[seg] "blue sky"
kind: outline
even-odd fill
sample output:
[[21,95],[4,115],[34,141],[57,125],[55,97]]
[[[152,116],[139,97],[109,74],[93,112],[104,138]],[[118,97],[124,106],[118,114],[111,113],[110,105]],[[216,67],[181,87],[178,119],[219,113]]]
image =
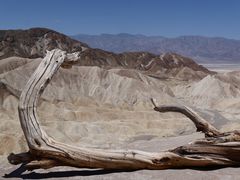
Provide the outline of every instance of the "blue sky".
[[47,27],[66,34],[71,35],[80,33],[89,34],[94,34],[109,33],[113,34],[120,33],[125,33],[151,35],[159,35],[169,37],[174,37],[184,35],[218,36],[236,39],[240,39],[240,0],[0,0],[0,29],[24,29],[32,27]]

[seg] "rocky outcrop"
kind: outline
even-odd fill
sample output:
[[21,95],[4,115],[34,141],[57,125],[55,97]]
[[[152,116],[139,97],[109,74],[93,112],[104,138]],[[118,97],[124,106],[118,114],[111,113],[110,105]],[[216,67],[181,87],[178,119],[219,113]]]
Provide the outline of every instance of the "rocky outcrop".
[[51,50],[55,48],[59,48],[69,52],[74,52],[84,47],[87,47],[87,45],[76,40],[71,39],[67,36],[52,30],[43,28],[31,28],[33,29],[23,30],[0,30],[0,59],[2,59],[7,57],[16,56],[28,58],[33,58],[42,57],[46,54],[46,50]]
[[164,79],[175,77],[185,80],[192,80],[201,79],[209,74],[214,74],[214,72],[210,71],[206,68],[198,64],[191,59],[180,55],[175,53],[169,53],[163,54],[159,56],[146,52],[129,52],[117,54],[105,51],[98,49],[87,49],[83,54],[80,61],[78,61],[78,65],[85,66],[97,66],[108,69],[112,68],[135,69],[143,72],[148,75],[152,77]]

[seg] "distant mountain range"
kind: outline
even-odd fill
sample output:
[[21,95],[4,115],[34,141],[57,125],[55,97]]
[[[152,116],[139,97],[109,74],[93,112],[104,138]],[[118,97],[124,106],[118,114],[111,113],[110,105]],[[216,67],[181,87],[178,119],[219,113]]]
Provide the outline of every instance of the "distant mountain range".
[[73,36],[71,37],[85,43],[94,48],[98,48],[113,52],[118,53],[129,51],[146,51],[151,53],[158,54],[170,52],[178,53],[195,59],[201,63],[240,63],[240,40],[236,40],[217,37],[189,36],[182,36],[174,38],[168,38],[160,36],[154,36],[134,35],[123,33],[115,35],[111,34],[91,35],[81,34]]
[[200,65],[199,65],[190,58],[174,53],[165,53],[160,55],[156,55],[148,52],[128,52],[116,54],[117,53],[109,52],[104,50],[91,48],[86,44],[50,29],[42,28],[32,28],[25,30],[0,30],[0,61],[3,59],[14,56],[26,58],[41,58],[45,56],[46,50],[51,50],[55,48],[59,48],[65,51],[74,52],[84,50],[77,64],[80,66],[96,66],[108,69],[116,68],[125,69],[132,69],[140,71],[150,76],[157,78],[162,78],[177,77],[180,79],[201,79],[209,74],[213,74],[209,70]]

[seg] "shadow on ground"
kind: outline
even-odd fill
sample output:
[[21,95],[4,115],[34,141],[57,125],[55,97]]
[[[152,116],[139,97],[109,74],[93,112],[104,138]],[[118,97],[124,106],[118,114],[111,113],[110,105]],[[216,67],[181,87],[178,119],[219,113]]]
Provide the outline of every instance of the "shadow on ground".
[[105,170],[101,169],[87,170],[75,170],[61,171],[49,172],[45,173],[41,173],[31,172],[27,174],[22,174],[26,171],[27,171],[23,164],[20,167],[8,174],[4,174],[6,175],[2,177],[5,178],[12,178],[31,179],[36,179],[55,178],[60,178],[69,177],[82,176],[86,176],[101,175],[117,173],[126,172],[132,172],[134,171],[129,171],[123,170],[125,171],[119,170]]
[[[12,178],[31,179],[37,179],[54,178],[58,178],[73,177],[80,176],[78,177],[102,175],[118,173],[125,172],[135,172],[132,170],[133,171],[121,170],[110,170],[96,169],[90,170],[92,169],[86,170],[73,170],[59,171],[42,173],[32,172],[25,174],[23,173],[27,171],[23,163],[20,167],[8,174],[4,174],[6,175],[2,177],[5,178]],[[189,169],[201,171],[210,171],[220,169],[224,167],[212,167],[210,168],[187,168]],[[183,169],[174,169],[177,171]]]

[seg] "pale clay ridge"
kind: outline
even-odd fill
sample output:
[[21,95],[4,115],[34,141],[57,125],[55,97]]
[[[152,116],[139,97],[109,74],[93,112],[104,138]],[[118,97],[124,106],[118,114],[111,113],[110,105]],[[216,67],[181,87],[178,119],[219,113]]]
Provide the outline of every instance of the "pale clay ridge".
[[197,82],[192,83],[184,86],[181,85],[175,88],[174,92],[177,97],[184,97],[188,102],[197,106],[204,107],[202,106],[213,108],[217,108],[217,110],[219,105],[221,105],[222,100],[229,100],[227,99],[233,100],[240,97],[240,92],[239,87],[235,86],[231,81],[223,81],[220,79],[224,78],[224,75],[217,75],[219,76],[212,75],[208,75],[208,76]]
[[[98,67],[92,67],[74,66],[71,70],[67,69],[61,69],[59,73],[54,77],[53,83],[51,83],[44,93],[43,98],[49,101],[55,101],[53,100],[72,102],[81,102],[80,98],[89,97],[89,99],[96,99],[98,103],[103,104],[107,104],[120,106],[124,106],[126,105],[130,107],[134,104],[150,104],[150,98],[155,96],[160,98],[158,99],[163,99],[162,97],[168,101],[171,101],[173,94],[169,88],[163,83],[159,82],[155,79],[144,75],[139,75],[135,79],[135,72],[130,73],[134,78],[130,78],[122,75],[118,75],[119,70],[114,70],[117,72],[115,73],[111,70],[107,71]],[[18,68],[14,71],[12,71],[3,75],[1,82],[6,85],[10,89],[21,90],[24,85],[28,79],[29,75],[31,74],[38,64],[40,60],[35,60],[23,66]]]

